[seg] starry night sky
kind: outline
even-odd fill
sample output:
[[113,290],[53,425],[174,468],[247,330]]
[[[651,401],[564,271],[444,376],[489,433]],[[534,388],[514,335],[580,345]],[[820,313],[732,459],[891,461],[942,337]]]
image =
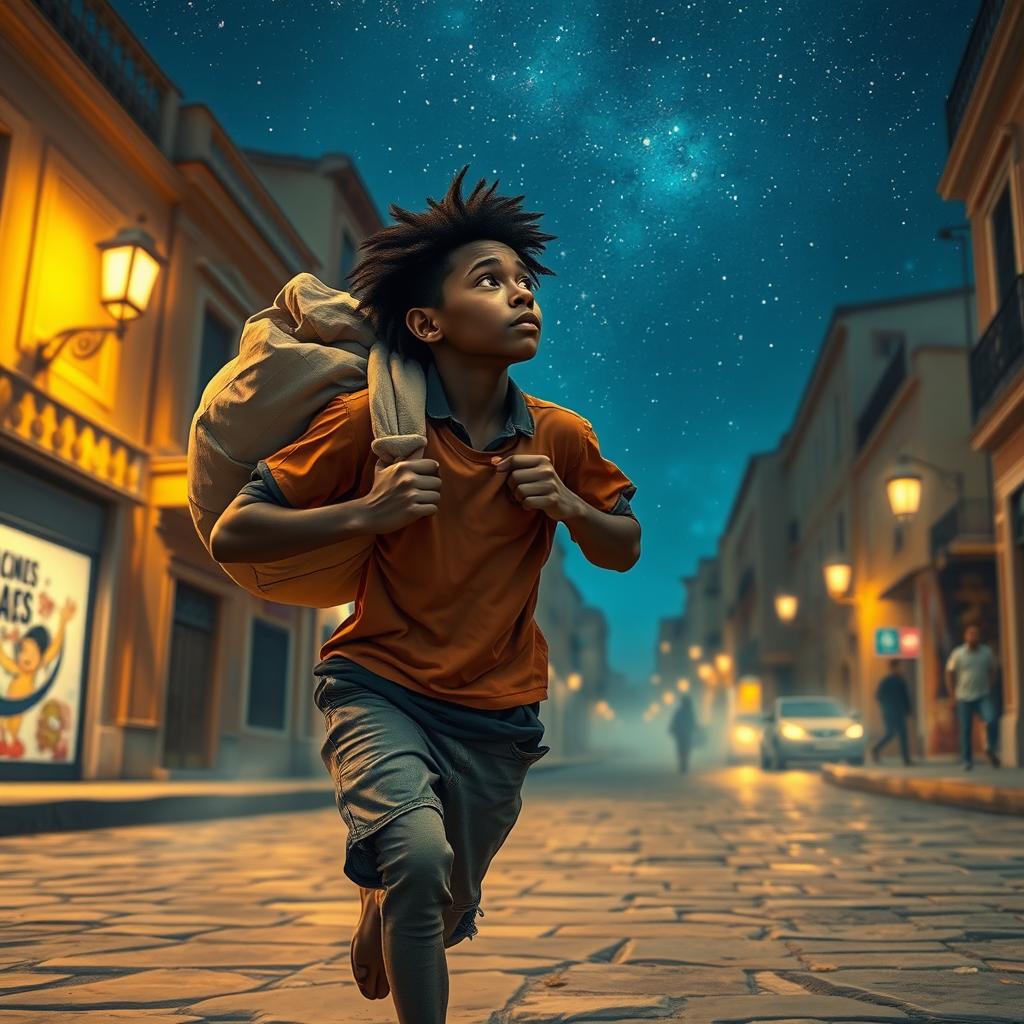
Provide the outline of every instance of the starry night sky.
[[643,557],[626,576],[589,566],[561,528],[570,576],[609,617],[611,663],[637,681],[652,672],[658,618],[681,611],[681,577],[715,548],[749,453],[772,448],[789,424],[833,306],[961,285],[957,248],[934,239],[938,226],[964,221],[962,204],[943,203],[935,192],[946,154],[944,106],[979,0],[833,0],[643,3],[361,2],[325,0],[118,0],[114,5],[189,101],[207,103],[238,145],[310,156],[337,150],[352,155],[385,220],[389,203],[425,210],[427,195],[440,199],[457,168],[469,162],[466,184],[497,177],[501,194],[525,194],[524,208],[545,213],[540,228],[558,236],[540,259],[558,275],[544,278],[536,295],[546,321],[537,358],[510,371],[523,389],[581,412],[592,421],[604,452],[638,485],[633,508],[644,526]]

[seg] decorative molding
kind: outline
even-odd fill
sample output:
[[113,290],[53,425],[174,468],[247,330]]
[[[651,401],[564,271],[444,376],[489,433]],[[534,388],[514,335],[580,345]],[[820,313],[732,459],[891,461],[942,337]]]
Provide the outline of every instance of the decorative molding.
[[52,398],[28,378],[9,368],[0,366],[0,436],[12,437],[33,450],[57,461],[111,490],[136,502],[145,503],[147,497],[149,456],[145,451]]

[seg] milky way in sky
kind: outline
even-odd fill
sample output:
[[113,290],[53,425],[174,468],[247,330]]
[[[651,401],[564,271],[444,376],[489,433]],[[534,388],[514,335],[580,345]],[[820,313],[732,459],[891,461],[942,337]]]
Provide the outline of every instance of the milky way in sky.
[[540,259],[558,275],[543,278],[536,296],[545,316],[538,356],[509,370],[523,390],[574,409],[592,421],[603,450],[638,486],[633,507],[643,526],[643,558],[625,575],[590,566],[560,527],[568,568],[586,600],[607,612],[612,666],[641,681],[652,671],[658,618],[682,610],[681,579],[703,555],[713,555],[749,454],[774,447],[790,422],[833,306],[960,285],[956,248],[934,239],[938,226],[964,221],[963,204],[942,202],[935,191],[946,154],[943,106],[978,7],[977,0],[651,3],[325,2],[119,0],[115,6],[189,102],[206,103],[239,146],[309,156],[341,151],[352,157],[386,221],[388,204],[424,210],[466,162],[468,188],[484,177],[544,215],[540,228],[558,236]]

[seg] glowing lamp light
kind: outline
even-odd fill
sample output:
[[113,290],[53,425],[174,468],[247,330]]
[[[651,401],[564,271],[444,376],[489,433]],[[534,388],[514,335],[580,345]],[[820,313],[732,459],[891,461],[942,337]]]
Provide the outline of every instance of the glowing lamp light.
[[715,655],[714,663],[717,670],[724,675],[730,671],[732,666],[732,657],[728,654],[723,652]]
[[919,511],[922,487],[922,478],[919,474],[909,470],[897,469],[887,477],[885,487],[890,508],[894,516],[901,521],[908,521]]
[[665,691],[662,696],[662,699],[665,705],[668,706],[672,705],[675,701],[675,695],[670,691]]
[[795,595],[787,593],[780,593],[775,596],[774,602],[776,614],[780,621],[787,623],[793,621],[797,613],[799,604],[798,597]]
[[666,640],[661,642],[659,648],[661,653],[669,653],[671,650],[671,643]]
[[582,687],[583,682],[582,677],[579,673],[573,672],[567,678],[567,686],[570,691],[579,691]]
[[688,692],[690,689],[690,683],[688,679],[684,677],[677,680],[676,688],[679,692],[684,693]]
[[100,301],[114,319],[120,323],[126,323],[143,315],[147,308],[160,267],[164,261],[158,254],[154,240],[142,227],[137,225],[120,230],[114,238],[97,244],[101,254],[101,288]]
[[852,575],[852,568],[850,564],[839,560],[827,562],[823,569],[826,587],[830,596],[834,598],[840,597],[846,594],[849,588]]
[[701,645],[691,645],[688,651],[690,659],[695,661],[699,660],[702,656],[703,651]]
[[701,663],[698,667],[698,676],[705,682],[710,682],[714,675],[711,665],[707,663]]

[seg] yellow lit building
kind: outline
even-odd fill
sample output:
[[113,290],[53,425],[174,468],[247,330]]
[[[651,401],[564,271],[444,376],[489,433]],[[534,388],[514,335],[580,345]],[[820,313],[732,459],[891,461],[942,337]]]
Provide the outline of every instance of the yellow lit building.
[[997,653],[1003,668],[1002,754],[1009,763],[1024,764],[1024,475],[1024,2],[1020,0],[986,0],[981,5],[946,104],[949,155],[937,189],[944,199],[964,202],[968,219],[977,297],[978,331],[970,356],[971,422],[970,442],[976,450],[991,454],[1000,615]]
[[[32,672],[0,672],[0,778],[152,777],[169,774],[286,775],[318,769],[321,725],[312,711],[309,673],[327,616],[254,600],[238,589],[205,554],[192,525],[185,501],[185,451],[190,420],[205,382],[236,352],[240,324],[270,302],[285,279],[305,269],[338,284],[348,251],[341,240],[358,240],[381,222],[351,163],[341,156],[291,168],[287,180],[262,180],[266,162],[241,153],[205,106],[181,104],[179,93],[110,7],[14,1],[0,5],[0,333],[0,669],[36,650]],[[141,230],[157,260],[155,284],[141,314],[119,334],[109,332],[119,307],[104,303],[100,245]],[[321,236],[298,231],[294,194],[306,191],[322,208]],[[25,709],[16,699],[19,688],[46,697]]]

